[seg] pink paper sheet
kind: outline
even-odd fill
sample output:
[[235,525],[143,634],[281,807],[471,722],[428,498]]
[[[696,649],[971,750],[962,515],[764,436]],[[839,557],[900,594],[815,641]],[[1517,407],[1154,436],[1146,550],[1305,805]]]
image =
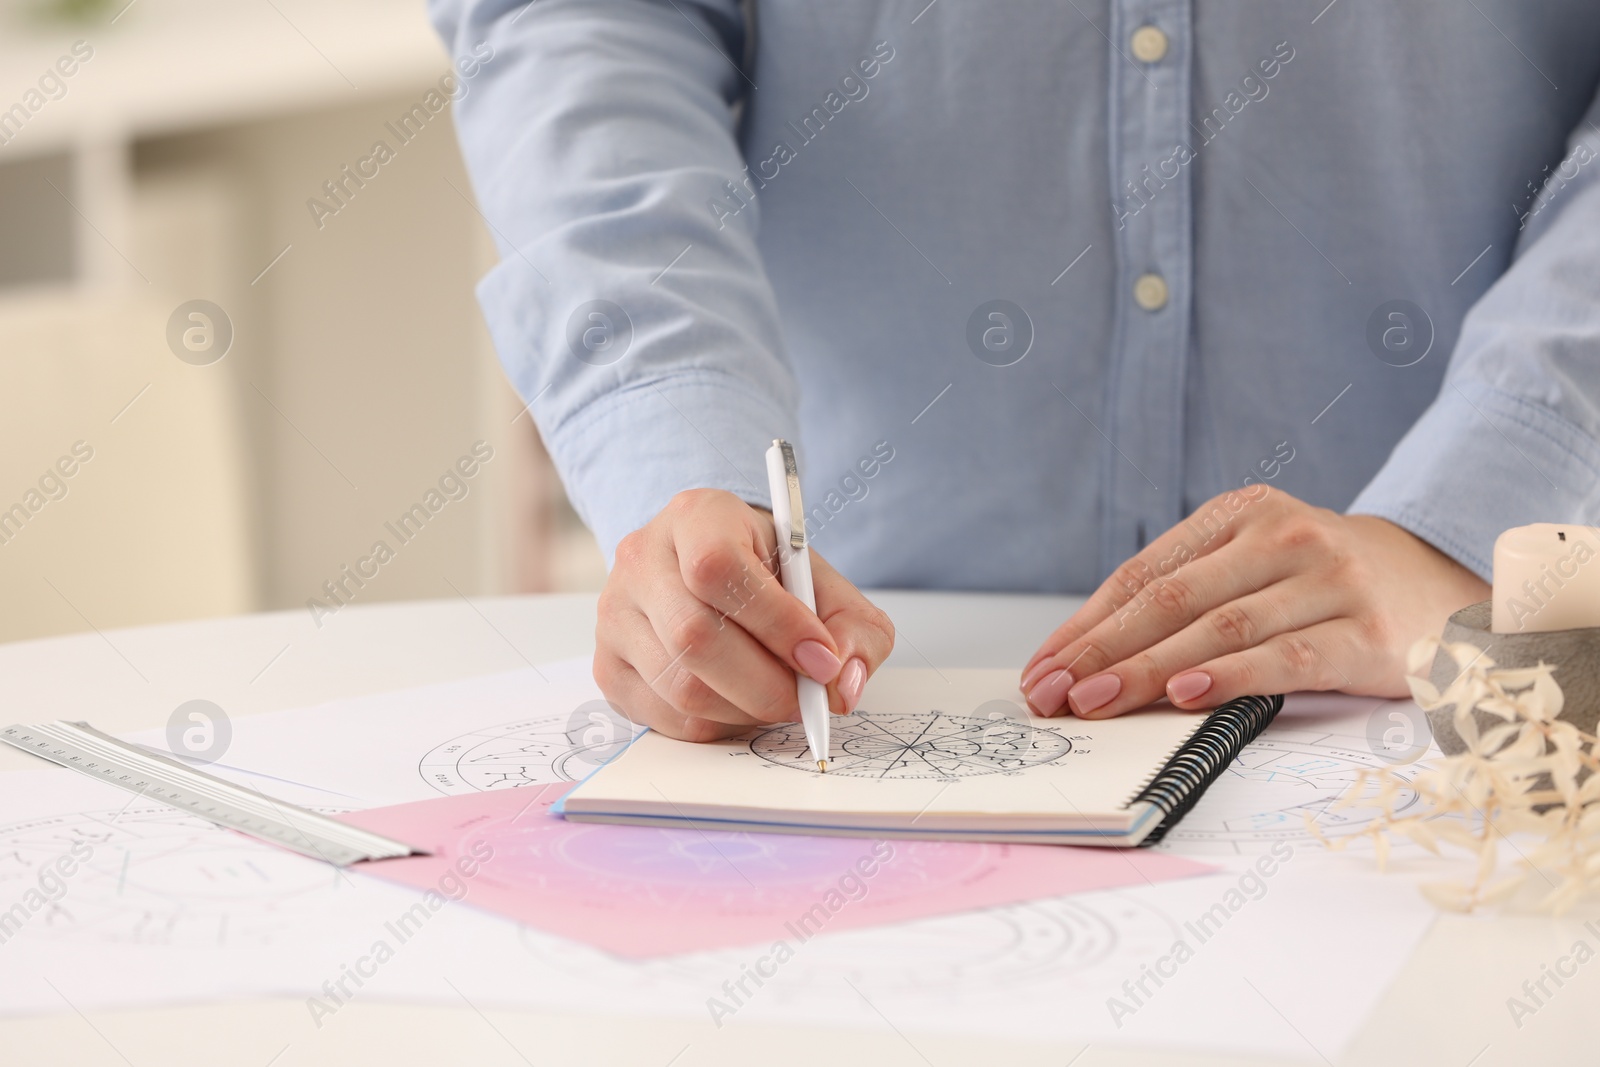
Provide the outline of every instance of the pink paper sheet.
[[569,823],[547,810],[568,787],[564,784],[452,796],[341,815],[339,819],[431,850],[433,855],[363,862],[352,869],[438,893],[428,901],[435,908],[454,898],[539,929],[593,945],[622,957],[641,958],[744,945],[804,941],[818,933],[903,921],[1045,897],[1186,877],[1216,868],[1179,857],[1139,850],[935,841],[889,841]]

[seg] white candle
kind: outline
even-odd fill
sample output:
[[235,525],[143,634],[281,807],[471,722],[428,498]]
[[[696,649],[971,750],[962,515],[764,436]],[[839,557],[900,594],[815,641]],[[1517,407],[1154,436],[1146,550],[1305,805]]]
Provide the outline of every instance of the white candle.
[[1492,631],[1496,633],[1524,633],[1600,627],[1600,561],[1596,561],[1600,530],[1586,526],[1540,523],[1507,530],[1498,537],[1494,548],[1493,571]]

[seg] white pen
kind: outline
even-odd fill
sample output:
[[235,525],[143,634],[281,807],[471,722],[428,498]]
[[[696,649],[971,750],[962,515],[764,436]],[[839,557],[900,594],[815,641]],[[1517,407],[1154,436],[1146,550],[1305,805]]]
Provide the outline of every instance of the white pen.
[[[792,446],[782,439],[775,439],[766,456],[773,515],[777,536],[780,577],[783,587],[814,612],[816,608],[813,582],[797,464]],[[827,770],[830,714],[826,686],[797,672],[797,688],[802,724],[808,745],[821,773]]]

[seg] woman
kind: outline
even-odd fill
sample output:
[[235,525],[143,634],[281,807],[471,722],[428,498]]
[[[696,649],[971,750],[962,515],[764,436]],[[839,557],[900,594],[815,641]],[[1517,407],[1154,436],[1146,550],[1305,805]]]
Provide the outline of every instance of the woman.
[[[1483,597],[1494,535],[1522,522],[1600,520],[1600,165],[1600,9],[1583,0],[1526,8],[1512,0],[1289,9],[1280,3],[1007,3],[782,0],[435,0],[435,22],[457,56],[491,54],[455,109],[478,196],[504,257],[479,290],[501,357],[533,413],[575,503],[614,562],[601,602],[595,674],[608,698],[642,723],[698,741],[796,716],[793,670],[827,683],[835,712],[849,712],[894,637],[857,585],[1093,593],[1084,607],[1044,640],[1020,678],[1038,713],[1113,716],[1162,697],[1200,709],[1243,693],[1317,688],[1398,697],[1406,645]],[[778,436],[800,442],[819,584],[815,616],[776,586],[762,454]]]

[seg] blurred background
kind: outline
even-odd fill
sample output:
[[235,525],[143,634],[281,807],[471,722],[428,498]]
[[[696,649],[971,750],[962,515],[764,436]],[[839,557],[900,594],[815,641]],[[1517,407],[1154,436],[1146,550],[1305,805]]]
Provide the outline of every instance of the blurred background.
[[[495,258],[486,223],[474,204],[439,81],[453,71],[417,0],[0,0],[0,640],[260,610],[296,608],[326,617],[351,602],[598,588],[604,574],[600,553],[571,510],[522,404],[502,376],[471,290]],[[392,149],[382,162],[371,157],[378,140]]]

